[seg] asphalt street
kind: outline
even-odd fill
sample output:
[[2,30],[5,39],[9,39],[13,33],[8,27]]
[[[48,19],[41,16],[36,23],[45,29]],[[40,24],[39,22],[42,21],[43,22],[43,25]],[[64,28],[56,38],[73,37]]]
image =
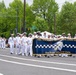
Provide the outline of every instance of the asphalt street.
[[9,52],[9,48],[5,49],[0,49],[0,75],[76,75],[76,56],[75,58],[71,57],[55,57],[57,56],[48,58],[47,57],[43,57],[39,58],[32,56],[33,57],[27,56],[28,57],[14,54],[11,55]]

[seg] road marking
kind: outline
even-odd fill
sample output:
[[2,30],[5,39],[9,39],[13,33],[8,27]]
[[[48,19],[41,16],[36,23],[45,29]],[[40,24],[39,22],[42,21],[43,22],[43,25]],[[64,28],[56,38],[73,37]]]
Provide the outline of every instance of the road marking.
[[60,68],[54,67],[50,67],[38,65],[29,64],[25,63],[15,62],[16,61],[11,61],[0,59],[0,61],[10,63],[20,65],[33,67],[39,68],[48,69],[58,70],[70,72],[75,72],[76,74],[76,70],[68,69]]
[[3,75],[1,72],[0,75]]
[[39,60],[29,59],[24,58],[16,57],[11,56],[3,55],[0,54],[0,56],[11,58],[22,60],[32,61],[37,62],[45,63],[52,64],[64,65],[69,66],[76,66],[76,64],[72,64],[66,63],[55,62],[43,61]]

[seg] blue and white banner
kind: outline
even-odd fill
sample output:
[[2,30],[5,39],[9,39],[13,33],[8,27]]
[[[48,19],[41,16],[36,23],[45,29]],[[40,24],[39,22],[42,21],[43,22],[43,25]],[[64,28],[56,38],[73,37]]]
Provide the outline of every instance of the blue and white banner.
[[33,54],[45,54],[46,52],[50,52],[63,51],[68,51],[72,53],[76,53],[76,41],[71,40],[67,40],[53,41],[47,41],[39,39],[34,39],[33,42]]

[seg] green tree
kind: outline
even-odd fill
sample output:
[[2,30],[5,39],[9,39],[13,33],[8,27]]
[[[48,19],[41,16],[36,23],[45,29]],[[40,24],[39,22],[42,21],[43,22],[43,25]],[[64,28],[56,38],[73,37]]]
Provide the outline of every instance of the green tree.
[[[16,23],[17,23],[16,19],[17,19],[17,16],[18,16],[18,30],[19,32],[22,32],[22,28],[23,28],[23,19],[24,19],[24,15],[23,14],[24,14],[24,6],[23,3],[21,2],[21,0],[15,0],[9,5],[8,11],[11,16],[11,20],[10,21],[11,24],[10,24],[11,27],[10,28],[12,27],[13,28],[13,31],[16,28]],[[26,4],[26,11],[25,11],[25,27],[27,29],[27,28],[30,28],[31,27],[32,23],[34,20],[35,18],[31,9],[31,6],[28,5],[28,4]],[[11,22],[11,21],[13,21]],[[12,23],[12,22],[14,22]],[[18,12],[18,13],[17,12]],[[28,32],[28,31],[27,32]]]
[[[21,0],[14,0],[11,4],[10,2],[8,9],[7,8],[8,13],[8,17],[10,30],[12,29],[14,32],[16,29],[19,33],[20,31],[21,24],[20,26],[21,23],[22,25],[21,20],[23,17],[23,4]],[[17,29],[18,29],[19,30],[17,30]]]
[[6,12],[6,7],[4,3],[4,1],[0,2],[0,36],[4,37],[7,32],[7,27],[8,29],[7,25]]
[[[10,3],[8,8],[5,7],[4,1],[0,2],[0,10],[1,8],[0,13],[0,35],[6,35],[4,36],[9,37],[10,33],[14,33],[15,32],[16,33],[17,32],[17,28],[18,28],[18,32],[22,32],[23,22],[24,14],[23,16],[24,12],[24,5],[21,0],[15,0],[11,3]],[[25,12],[26,16],[25,14],[26,19],[25,20],[26,24],[25,28],[27,29],[28,27],[30,29],[32,26],[32,24],[35,19],[35,17],[31,9],[31,5],[30,7],[27,3],[26,5],[26,14]],[[32,31],[30,30],[26,31],[28,32]]]
[[31,32],[32,23],[35,21],[35,16],[32,11],[31,8],[32,7],[27,4],[26,5],[26,29],[27,33]]
[[[52,32],[53,32],[54,22],[54,16],[55,14],[58,10],[58,4],[54,1],[56,0],[33,0],[33,4],[32,7],[33,13],[36,15],[34,16],[38,16],[42,18],[46,21],[49,28],[49,31]],[[46,29],[45,28],[45,30],[46,30]]]
[[1,3],[0,1],[0,12],[4,9],[6,9],[6,7],[3,0],[2,1]]
[[72,33],[70,34],[74,35],[76,31],[75,32],[76,24],[75,26],[76,22],[76,17],[75,12],[76,14],[75,9],[75,7],[72,3],[66,2],[65,3],[62,7],[61,12],[60,11],[58,19],[57,22],[58,20],[57,25],[57,29],[58,33],[63,33],[64,31],[67,35],[67,33]]
[[36,17],[34,23],[33,21],[33,26],[36,27],[35,30],[32,31],[45,31],[45,28],[48,32],[49,26],[48,28],[47,23],[44,19],[37,16]]

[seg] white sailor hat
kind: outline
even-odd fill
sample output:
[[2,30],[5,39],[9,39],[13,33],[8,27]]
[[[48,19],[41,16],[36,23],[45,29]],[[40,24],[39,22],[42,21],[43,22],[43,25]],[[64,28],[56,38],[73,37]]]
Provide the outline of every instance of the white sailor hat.
[[32,32],[31,34],[30,32],[28,36],[32,36]]
[[20,33],[17,33],[18,36]]
[[11,34],[11,36],[14,36],[14,34]]
[[69,33],[66,35],[70,36],[72,34]]
[[19,34],[20,37],[24,36],[22,35],[24,34]]
[[28,33],[24,32],[23,35],[26,35]]
[[36,34],[36,32],[33,33]]
[[65,33],[62,33],[62,35],[65,35]]
[[42,33],[39,31],[37,31],[37,33]]

